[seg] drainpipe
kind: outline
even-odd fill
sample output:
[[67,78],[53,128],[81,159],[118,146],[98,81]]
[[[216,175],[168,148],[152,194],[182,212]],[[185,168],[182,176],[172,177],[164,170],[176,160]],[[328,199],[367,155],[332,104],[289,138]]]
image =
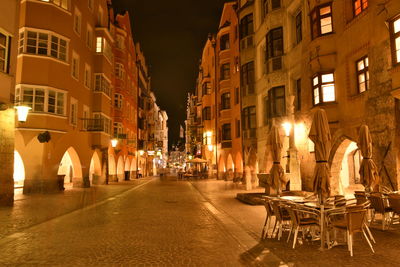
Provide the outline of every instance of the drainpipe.
[[214,51],[214,81],[215,101],[215,132],[215,147],[216,167],[216,177],[218,181],[219,176],[218,155],[218,147],[217,149],[218,143],[218,97],[218,93],[217,66],[217,60],[216,45],[216,41],[215,37],[214,40],[212,36],[210,33],[208,37],[210,41]]

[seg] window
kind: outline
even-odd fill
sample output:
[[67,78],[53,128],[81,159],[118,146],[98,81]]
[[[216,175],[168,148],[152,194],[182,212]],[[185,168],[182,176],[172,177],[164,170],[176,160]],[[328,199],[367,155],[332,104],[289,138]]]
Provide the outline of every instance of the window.
[[115,93],[114,96],[114,107],[120,109],[122,109],[123,105],[123,96],[121,94]]
[[206,120],[211,120],[211,107],[205,107],[204,109],[203,107],[202,113],[202,117],[203,121]]
[[221,95],[221,108],[222,110],[226,109],[230,109],[230,93],[228,92],[229,93],[225,93]]
[[77,119],[78,107],[77,100],[73,98],[71,98],[70,109],[70,124],[76,126],[77,124]]
[[271,0],[271,5],[272,9],[276,9],[281,7],[281,0]]
[[23,104],[28,106],[32,108],[32,112],[50,113],[58,115],[64,115],[64,108],[65,94],[64,92],[46,88],[39,88],[28,86],[16,87],[15,102],[18,104]]
[[123,134],[123,127],[122,123],[116,122],[114,122],[113,127],[113,136],[117,138],[121,135]]
[[52,57],[63,61],[67,61],[67,47],[68,43],[66,39],[55,34],[51,32],[43,32],[33,31],[29,30],[20,32],[19,49],[20,54],[24,53],[40,55]]
[[125,74],[124,65],[120,63],[116,63],[115,66],[115,73],[116,77],[123,80],[125,76]]
[[89,130],[92,131],[103,131],[108,134],[112,133],[111,132],[111,122],[110,118],[101,113],[93,113],[93,119],[94,117],[93,124],[94,125],[90,125]]
[[316,105],[320,103],[330,102],[334,102],[335,100],[335,93],[334,74],[332,73],[327,73],[323,74],[319,73],[314,76],[312,80],[313,90],[313,104]]
[[253,94],[254,94],[254,84],[255,80],[254,63],[253,61],[252,61],[242,65],[241,69],[241,84],[243,87],[242,91],[244,95]]
[[362,58],[356,62],[357,80],[358,88],[358,92],[361,93],[369,89],[369,74],[368,65],[369,67],[368,57],[364,57]]
[[93,31],[92,27],[88,24],[87,25],[86,40],[86,44],[88,48],[92,48],[93,42]]
[[263,100],[264,104],[264,125],[269,125],[270,114],[269,110],[270,108],[270,104],[268,96],[269,95],[265,96]]
[[400,62],[400,17],[397,17],[395,20],[390,23],[391,38],[392,46],[392,51],[393,65],[399,64]]
[[254,31],[253,26],[253,14],[249,14],[247,15],[241,19],[240,24],[240,39],[242,39],[249,35],[253,34]]
[[300,12],[296,15],[295,20],[296,37],[296,44],[300,43],[302,40],[302,12]]
[[103,55],[110,61],[108,62],[112,62],[113,56],[111,47],[106,39],[102,37],[97,37],[96,40],[96,52],[99,53],[103,53]]
[[85,64],[84,81],[84,85],[88,88],[90,89],[91,85],[91,67],[89,65]]
[[203,82],[202,89],[202,95],[210,95],[211,93],[211,84],[209,82],[205,82],[204,84]]
[[358,15],[365,10],[368,6],[368,0],[352,0],[353,2],[353,8],[354,16],[356,16]]
[[117,35],[116,38],[116,47],[120,49],[125,49],[125,43],[124,43],[125,41],[123,36],[121,35]]
[[68,8],[69,0],[41,0],[39,1],[46,2],[51,2],[53,4],[66,10],[68,10]]
[[331,3],[328,4],[315,7],[313,11],[311,13],[311,21],[312,35],[312,39],[323,35],[328,34],[333,32],[332,17]]
[[256,128],[256,111],[255,106],[251,106],[243,109],[243,120],[242,118],[243,126],[243,130],[254,129]]
[[267,35],[267,51],[266,55],[268,59],[280,56],[284,55],[283,54],[283,32],[282,27],[281,27],[270,30]]
[[235,88],[235,104],[239,104],[239,100],[240,96],[239,88]]
[[222,141],[228,141],[232,139],[231,136],[231,124],[229,123],[227,124],[223,124],[222,127]]
[[222,64],[220,70],[220,76],[221,76],[220,80],[225,80],[230,78],[230,64],[228,63],[224,63],[226,64]]
[[73,77],[78,80],[79,78],[79,57],[74,51],[73,54],[71,64],[71,73],[72,77]]
[[94,91],[97,92],[102,92],[109,96],[110,96],[111,92],[111,84],[109,80],[103,75],[105,74],[95,74],[95,84]]
[[9,71],[9,59],[10,51],[11,37],[4,33],[0,32],[0,72],[8,73]]
[[236,138],[239,138],[240,136],[240,120],[236,120]]
[[285,87],[283,86],[278,86],[280,87],[275,87],[270,89],[268,92],[268,114],[267,112],[268,118],[269,118],[285,116],[286,115],[285,94]]
[[220,50],[225,50],[230,48],[229,34],[224,34],[226,35],[221,36],[220,41]]
[[79,35],[81,34],[81,29],[82,15],[80,11],[76,8],[75,7],[74,18],[74,23],[73,27],[75,32]]
[[296,92],[296,110],[299,111],[301,110],[301,79],[297,79],[295,82]]

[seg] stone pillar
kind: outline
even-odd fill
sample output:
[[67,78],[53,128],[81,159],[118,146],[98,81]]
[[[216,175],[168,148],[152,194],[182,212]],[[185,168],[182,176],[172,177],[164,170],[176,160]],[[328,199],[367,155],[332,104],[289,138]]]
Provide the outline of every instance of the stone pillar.
[[288,154],[289,156],[287,164],[288,164],[290,173],[290,191],[302,191],[302,186],[300,166],[300,162],[298,158],[298,151],[295,144],[295,127],[294,106],[294,102],[295,96],[291,94],[288,98],[288,109],[289,119],[292,126],[290,131],[289,138],[289,143]]
[[14,123],[14,109],[8,109],[6,110],[0,110],[0,206],[12,206],[14,199],[14,182],[13,178],[14,156],[14,130],[15,126]]

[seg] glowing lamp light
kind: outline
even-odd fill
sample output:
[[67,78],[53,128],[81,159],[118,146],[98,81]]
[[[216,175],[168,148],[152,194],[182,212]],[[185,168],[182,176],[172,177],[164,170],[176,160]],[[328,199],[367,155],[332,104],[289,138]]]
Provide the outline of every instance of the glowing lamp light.
[[192,157],[194,156],[190,155],[188,156],[189,160],[192,160],[194,158]]
[[291,123],[287,122],[286,122],[282,124],[283,129],[284,127],[285,134],[288,138],[290,136],[290,132],[292,127]]
[[139,150],[139,155],[142,156],[144,155],[144,151],[143,150]]
[[114,149],[116,147],[118,143],[118,139],[115,139],[115,138],[111,140],[111,145]]
[[207,137],[211,137],[212,136],[212,132],[211,131],[207,131],[206,134]]
[[17,111],[18,121],[21,122],[26,122],[29,111],[30,109],[31,111],[31,107],[25,106],[16,106],[15,108]]
[[212,145],[208,145],[208,149],[209,151],[213,151],[213,146]]

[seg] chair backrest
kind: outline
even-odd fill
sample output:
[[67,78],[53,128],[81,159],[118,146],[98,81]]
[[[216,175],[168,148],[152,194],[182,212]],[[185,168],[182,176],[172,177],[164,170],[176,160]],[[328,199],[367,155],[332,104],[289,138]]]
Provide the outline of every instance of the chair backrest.
[[400,214],[400,195],[398,194],[389,194],[388,197],[390,207],[392,208],[395,213]]
[[346,200],[344,196],[342,195],[335,195],[334,198],[334,203],[335,207],[341,207],[346,205]]
[[271,205],[274,215],[275,215],[277,220],[280,221],[282,221],[282,216],[281,209],[279,205],[280,201],[278,200],[273,200],[271,201]]
[[300,221],[298,213],[296,209],[296,206],[292,204],[293,205],[288,204],[290,205],[286,205],[285,208],[288,212],[291,219],[293,225],[291,226],[296,227],[300,224],[299,219]]
[[274,212],[271,206],[271,202],[273,202],[269,199],[266,199],[264,205],[266,209],[268,215],[270,216],[274,216]]
[[371,207],[377,212],[380,213],[384,213],[385,211],[385,207],[383,199],[381,194],[379,193],[371,193],[371,195],[367,198],[369,199],[371,203]]
[[368,201],[366,194],[364,191],[355,191],[354,195],[357,201],[357,205],[363,204],[364,202]]
[[350,232],[350,233],[358,231],[362,231],[363,226],[365,221],[366,209],[354,209],[352,210],[347,210],[345,214],[346,219],[347,223],[347,227]]

